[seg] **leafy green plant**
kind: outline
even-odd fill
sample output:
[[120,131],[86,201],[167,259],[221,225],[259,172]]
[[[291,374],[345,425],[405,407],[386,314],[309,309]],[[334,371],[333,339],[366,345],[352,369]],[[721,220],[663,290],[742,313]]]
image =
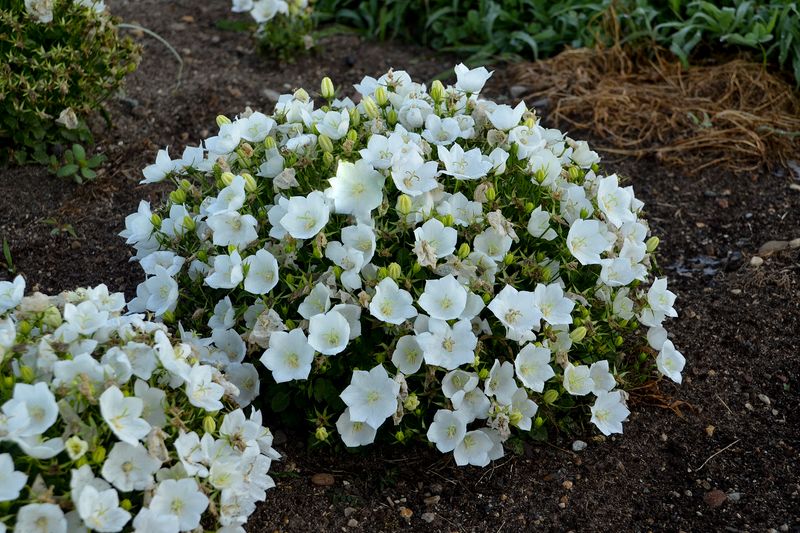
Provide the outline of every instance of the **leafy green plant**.
[[14,264],[13,259],[8,241],[4,237],[2,245],[2,251],[4,262],[4,267],[7,272],[11,274],[16,274],[16,268]]
[[101,110],[103,101],[117,90],[126,75],[135,70],[139,59],[139,48],[131,39],[119,37],[114,20],[101,5],[75,0],[66,0],[50,4],[46,2],[31,2],[31,8],[22,0],[3,0],[0,9],[0,162],[12,159],[21,164],[31,160],[44,164],[49,162],[48,152],[53,145],[63,143],[86,143],[91,141],[91,135],[85,121],[91,112]]
[[619,42],[635,46],[647,46],[655,43],[668,48],[686,64],[701,44],[711,48],[722,46],[758,50],[765,60],[777,62],[781,67],[791,68],[796,79],[800,82],[800,17],[797,2],[782,0],[771,2],[748,0],[726,0],[715,2],[703,0],[657,2],[651,0],[391,0],[384,2],[376,0],[318,0],[314,14],[318,22],[344,25],[373,38],[413,40],[437,49],[469,55],[468,62],[479,63],[493,58],[514,59],[527,58],[538,59],[550,56],[567,47],[584,47]]
[[73,144],[71,149],[67,149],[64,153],[63,162],[58,159],[55,155],[51,155],[50,160],[50,169],[60,178],[72,178],[76,183],[81,184],[85,180],[90,181],[96,178],[97,174],[95,169],[101,165],[106,159],[105,155],[97,154],[88,158],[85,148],[79,144]]

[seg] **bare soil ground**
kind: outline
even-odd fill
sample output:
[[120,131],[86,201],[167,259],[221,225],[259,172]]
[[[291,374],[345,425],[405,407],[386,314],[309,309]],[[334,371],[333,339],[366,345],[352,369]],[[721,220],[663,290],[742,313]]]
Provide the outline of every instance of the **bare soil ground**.
[[[800,197],[798,176],[783,172],[737,176],[711,167],[691,178],[651,160],[605,159],[606,168],[627,178],[645,202],[653,232],[661,238],[660,263],[678,297],[679,318],[669,328],[688,361],[683,386],[661,383],[659,391],[639,391],[624,436],[605,440],[593,434],[578,436],[589,444],[583,452],[572,452],[573,437],[557,436],[548,444],[533,444],[485,469],[455,467],[452,460],[423,445],[373,448],[337,457],[325,450],[307,451],[304,438],[275,429],[285,459],[274,467],[277,485],[248,524],[248,531],[679,531],[800,531],[800,248],[772,253],[757,267],[750,261],[766,241],[800,238]],[[214,22],[229,17],[227,1],[110,0],[114,13],[159,33],[182,54],[185,66],[180,88],[174,90],[177,63],[161,44],[145,35],[135,37],[145,45],[143,65],[127,82],[126,94],[109,103],[114,126],[97,125],[98,148],[110,157],[98,181],[81,187],[55,178],[39,167],[0,169],[0,237],[8,240],[17,270],[27,278],[29,287],[49,292],[102,282],[131,296],[142,275],[118,233],[142,197],[157,202],[166,189],[139,185],[141,168],[153,160],[157,149],[168,145],[174,155],[207,135],[217,114],[235,115],[247,106],[270,111],[276,94],[300,87],[316,88],[324,74],[346,88],[366,74],[377,75],[392,67],[407,70],[416,78],[429,80],[459,61],[411,45],[367,43],[352,35],[325,39],[318,53],[287,65],[255,55],[248,35],[218,30]],[[510,100],[509,79],[498,70],[491,88],[492,97]],[[333,485],[315,485],[314,474],[333,474]]]

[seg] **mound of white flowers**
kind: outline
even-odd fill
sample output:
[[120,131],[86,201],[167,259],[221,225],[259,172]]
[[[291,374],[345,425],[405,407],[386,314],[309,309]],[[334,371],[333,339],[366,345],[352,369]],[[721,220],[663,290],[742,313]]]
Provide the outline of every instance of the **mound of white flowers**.
[[220,366],[258,360],[266,377],[259,402],[275,411],[310,421],[317,440],[326,440],[334,428],[348,447],[372,443],[381,427],[399,442],[423,434],[443,452],[453,452],[458,464],[484,465],[503,454],[503,443],[514,433],[524,436],[554,428],[572,429],[587,417],[603,434],[620,433],[628,413],[624,388],[663,374],[678,382],[685,360],[668,339],[661,322],[677,315],[664,278],[651,278],[652,252],[658,242],[640,216],[642,205],[616,175],[599,175],[597,154],[556,130],[542,128],[526,105],[498,105],[479,96],[490,72],[458,66],[455,86],[434,82],[430,90],[399,70],[356,84],[360,102],[337,98],[328,78],[321,85],[322,108],[303,89],[281,97],[272,116],[249,111],[234,121],[219,116],[219,132],[173,161],[164,149],[144,172],[145,183],[173,179],[177,187],[167,204],[153,211],[146,201],[128,218],[122,235],[132,245],[147,276],[130,308],[204,331]]
[[174,344],[163,325],[145,321],[143,315],[121,315],[126,303],[122,294],[110,294],[104,285],[51,297],[37,293],[23,298],[25,283],[20,276],[12,282],[0,282],[0,515],[0,532],[29,533],[35,531],[58,533],[87,531],[110,532],[175,533],[182,531],[244,532],[242,526],[274,483],[268,474],[272,461],[280,456],[271,448],[272,435],[261,423],[261,412],[252,409],[248,417],[240,407],[249,402],[248,391],[257,387],[258,377],[252,365],[229,366],[225,374],[203,362],[210,349],[190,333]]

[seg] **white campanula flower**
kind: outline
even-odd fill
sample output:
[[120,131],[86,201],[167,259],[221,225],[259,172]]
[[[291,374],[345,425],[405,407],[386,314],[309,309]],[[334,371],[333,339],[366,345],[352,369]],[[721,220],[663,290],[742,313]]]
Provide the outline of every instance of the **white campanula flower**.
[[141,399],[134,397],[125,397],[118,387],[113,386],[105,390],[99,399],[100,411],[104,420],[109,427],[120,440],[134,446],[138,445],[139,441],[144,438],[151,429],[149,424],[144,419],[140,418],[143,408],[143,403]]
[[[587,196],[586,191],[582,186],[575,184],[568,184],[561,187],[561,192],[560,211],[563,218],[570,224],[572,224],[580,219],[592,216],[594,212],[594,208],[590,200]],[[594,219],[591,221],[599,223],[598,232],[607,231],[605,224]]]
[[608,221],[616,227],[619,228],[623,223],[636,221],[636,216],[631,210],[631,203],[633,199],[633,195],[632,190],[618,187],[618,177],[614,174],[604,178],[598,179],[597,200],[598,207],[603,213]]
[[[209,459],[204,452],[200,439],[195,432],[186,433],[182,428],[179,435],[174,442],[174,446],[185,472],[190,476],[208,477],[208,472],[207,463]],[[205,433],[204,439],[213,439],[212,435]]]
[[528,158],[540,152],[545,146],[546,142],[542,134],[542,128],[538,126],[529,127],[527,126],[516,126],[509,133],[509,141],[513,143],[517,146],[518,157],[522,159]]
[[595,164],[600,162],[600,158],[597,153],[589,149],[589,144],[585,141],[572,141],[572,151],[570,155],[570,158],[574,163],[582,168],[588,168]]
[[340,395],[342,399],[348,407],[350,420],[357,422],[363,422],[376,429],[382,425],[386,418],[390,417],[397,410],[397,397],[400,391],[400,384],[389,377],[383,365],[377,365],[369,371],[357,370],[353,372],[351,383]]
[[365,224],[357,224],[342,228],[341,233],[342,243],[348,247],[357,250],[363,254],[363,260],[365,265],[370,262],[374,254],[376,246],[376,237],[373,228]]
[[78,500],[77,509],[80,517],[89,529],[100,532],[119,532],[131,518],[130,513],[119,506],[119,499],[117,491],[111,488],[99,492],[94,486],[89,485],[82,490]]
[[442,391],[447,398],[453,398],[459,392],[466,393],[476,388],[479,382],[478,375],[473,372],[468,372],[460,369],[456,369],[447,373],[442,380]]
[[514,364],[517,378],[528,388],[537,392],[543,392],[545,382],[555,376],[555,372],[550,365],[551,353],[549,349],[542,347],[538,347],[531,344],[526,344],[516,356]]
[[494,444],[489,436],[483,432],[478,430],[474,430],[466,433],[461,441],[454,450],[454,457],[457,465],[463,466],[468,464],[481,467],[486,466],[490,462],[489,453],[494,448]]
[[519,291],[510,285],[506,285],[487,306],[506,328],[508,338],[520,342],[534,339],[533,328],[538,330],[542,317],[541,311],[535,304],[534,293],[529,291]]
[[[156,268],[159,266],[165,269],[168,276],[173,276],[180,271],[185,262],[185,258],[178,255],[171,251],[158,251],[150,254],[146,257],[140,260],[140,264],[145,274],[149,276],[157,275]],[[124,298],[123,305],[124,307]]]
[[452,405],[467,418],[470,422],[476,419],[488,419],[491,402],[485,393],[478,386],[468,391],[462,390],[455,392],[452,398]]
[[426,281],[425,288],[418,301],[419,305],[427,312],[430,317],[441,320],[449,320],[458,318],[464,311],[467,303],[467,290],[450,274],[442,278]]
[[314,191],[305,197],[299,196],[294,196],[289,199],[286,205],[286,214],[280,219],[280,223],[291,236],[297,239],[308,239],[314,237],[327,223],[329,219],[330,209],[325,200],[323,193],[319,191]]
[[417,311],[413,306],[413,299],[410,293],[404,289],[400,289],[395,281],[391,278],[387,277],[382,280],[375,288],[375,294],[371,300],[369,305],[370,313],[381,321],[393,324],[401,324],[406,320],[410,319],[418,315]]
[[455,142],[461,135],[461,130],[459,122],[455,119],[450,117],[442,118],[435,114],[429,114],[425,120],[425,128],[421,136],[432,144],[442,146],[447,146]]
[[493,167],[492,162],[484,157],[478,148],[474,148],[465,152],[463,148],[458,144],[453,144],[449,150],[440,144],[438,147],[438,156],[445,166],[445,170],[441,173],[450,175],[458,179],[467,180],[473,180],[483,178]]
[[446,227],[437,219],[430,219],[420,227],[414,230],[415,242],[414,247],[414,251],[421,266],[435,266],[437,260],[451,254],[455,251],[455,246],[457,238],[457,232],[454,228]]
[[245,248],[258,238],[257,227],[257,221],[253,216],[248,214],[242,215],[237,211],[229,210],[218,212],[209,216],[206,222],[212,231],[213,244],[217,246],[227,246],[231,245],[241,249]]
[[349,114],[346,109],[339,111],[327,111],[321,121],[317,122],[316,126],[320,134],[325,135],[334,141],[341,139],[346,135],[349,128]]
[[532,418],[538,410],[537,404],[529,398],[528,393],[524,388],[519,388],[513,393],[510,408],[510,418],[513,425],[524,431],[529,431],[532,426]]
[[208,411],[220,411],[224,406],[220,400],[224,392],[224,388],[219,384],[214,381],[214,377],[215,369],[208,365],[195,364],[189,374],[185,388],[186,395],[192,405],[199,407]]
[[30,532],[43,533],[67,533],[67,522],[64,514],[60,507],[51,503],[32,503],[24,506],[17,511],[14,533],[26,533]]
[[430,425],[427,432],[427,437],[430,442],[434,443],[440,452],[445,453],[453,451],[462,441],[467,431],[467,423],[462,413],[443,409],[439,409],[434,416],[433,422]]
[[267,116],[260,112],[253,112],[249,117],[239,120],[240,124],[240,133],[242,138],[250,142],[261,142],[266,138],[275,126],[276,122],[272,118]]
[[20,447],[23,453],[34,458],[43,460],[52,458],[64,451],[65,443],[61,437],[57,437],[48,439],[41,435],[37,435],[26,437],[17,437],[14,442]]
[[362,159],[354,163],[340,161],[337,167],[336,176],[329,180],[331,187],[326,191],[326,195],[332,200],[334,213],[351,214],[364,218],[368,218],[371,211],[380,206],[383,200],[383,192],[385,177],[373,168],[370,163]]
[[473,333],[471,323],[467,320],[460,320],[451,326],[444,320],[431,318],[428,325],[428,331],[417,335],[417,341],[423,350],[424,359],[427,364],[441,367],[447,370],[451,370],[473,361],[475,356],[474,352],[478,339]]
[[481,252],[496,261],[501,262],[510,249],[513,241],[511,237],[507,234],[502,233],[493,227],[489,227],[482,232],[475,236],[473,243],[474,250]]
[[176,170],[176,161],[171,160],[171,159],[166,148],[158,151],[155,163],[148,166],[143,170],[144,179],[139,182],[143,184],[154,183],[163,181],[168,175]]
[[180,531],[189,531],[199,526],[202,515],[208,507],[209,501],[208,497],[200,491],[198,484],[193,478],[179,480],[169,479],[164,480],[157,486],[149,507],[155,513],[161,515],[172,515],[177,517]]
[[0,281],[0,313],[3,313],[18,306],[24,296],[25,286],[25,281],[23,277],[18,274],[13,281]]
[[648,345],[655,350],[660,351],[665,343],[668,339],[668,334],[666,329],[657,325],[656,327],[650,327],[647,333]]
[[141,417],[153,427],[164,427],[167,421],[165,411],[166,403],[166,393],[161,389],[155,386],[151,387],[146,382],[141,379],[137,379],[134,385],[134,393],[136,397],[142,400],[143,406]]
[[493,110],[489,111],[487,115],[492,125],[497,129],[503,131],[507,131],[519,125],[523,115],[528,110],[524,102],[519,102],[515,108],[505,104],[495,106]]
[[361,335],[361,312],[362,308],[360,306],[352,304],[338,304],[332,307],[332,310],[339,313],[347,320],[350,330],[349,340],[353,340],[357,338]]
[[583,265],[600,264],[601,260],[600,255],[612,248],[613,241],[602,228],[602,223],[595,220],[587,220],[579,219],[572,223],[567,238],[567,246],[571,254]]
[[[150,203],[144,200],[141,200],[135,213],[127,215],[125,219],[125,229],[118,234],[125,239],[127,244],[135,244],[142,241],[148,241],[155,229],[152,220],[152,212],[150,208]],[[2,297],[3,291],[2,287],[9,282],[0,282],[0,309],[2,309]]]
[[488,397],[494,396],[498,402],[506,405],[511,404],[513,395],[518,388],[514,376],[514,365],[507,361],[505,361],[501,364],[499,360],[495,360],[484,386],[484,390]]
[[543,319],[551,325],[568,325],[572,324],[571,312],[576,304],[564,295],[563,290],[560,285],[554,283],[549,285],[537,284],[533,296],[534,304],[539,311]]
[[606,360],[599,360],[589,366],[589,373],[593,384],[592,393],[597,396],[599,393],[611,391],[616,385],[616,380],[609,370],[609,362]]
[[243,207],[246,199],[245,180],[241,175],[235,175],[231,181],[231,183],[220,191],[215,198],[211,198],[205,205],[205,212],[210,215],[226,211],[237,211]]
[[108,311],[100,311],[94,303],[90,301],[84,301],[75,306],[71,303],[66,303],[64,307],[63,316],[64,320],[69,324],[74,327],[77,333],[89,336],[107,324],[109,314]]
[[563,385],[565,389],[569,394],[577,396],[582,396],[590,393],[595,386],[591,376],[589,366],[568,364],[564,370],[563,381]]
[[406,335],[399,338],[392,355],[391,360],[395,367],[406,376],[416,373],[420,368],[423,361],[423,352],[415,336],[411,335]]
[[350,329],[348,321],[339,312],[331,310],[325,313],[316,314],[310,318],[308,329],[309,334],[308,339],[308,343],[317,351],[325,355],[334,355],[343,351],[347,346],[350,334]]
[[211,352],[210,360],[214,363],[221,365],[223,367],[230,363],[241,363],[246,353],[246,345],[241,337],[235,330],[229,329],[217,329],[212,332],[212,341],[217,350]]
[[229,255],[218,255],[213,258],[213,269],[211,274],[205,277],[205,283],[210,287],[220,289],[231,289],[236,287],[242,282],[244,278],[242,259],[237,249]]
[[314,359],[314,348],[309,344],[308,340],[302,330],[298,328],[289,332],[277,331],[270,336],[269,347],[263,354],[260,360],[272,373],[273,378],[279,383],[295,380],[303,380],[307,378],[311,370],[311,365]]
[[680,352],[676,350],[672,342],[667,339],[663,344],[656,359],[658,370],[663,374],[679,384],[682,382],[682,378],[681,373],[685,365],[685,358]]
[[15,466],[10,453],[4,453],[0,455],[0,502],[13,501],[19,498],[21,491],[27,483],[28,476],[24,473],[15,470]]
[[455,224],[462,226],[467,226],[481,221],[483,213],[481,203],[468,200],[462,193],[458,193],[451,195],[436,206],[436,211],[441,215],[449,215],[453,216]]
[[558,236],[554,229],[550,227],[550,214],[546,211],[542,210],[541,206],[537,206],[532,212],[527,226],[527,230],[533,237],[542,239],[550,242]]
[[278,14],[284,14],[288,13],[288,5],[286,1],[282,0],[254,0],[250,13],[253,18],[258,24],[262,24],[268,22]]
[[455,73],[457,77],[457,81],[455,85],[456,89],[471,94],[478,94],[491,76],[493,72],[489,72],[486,68],[482,66],[474,69],[470,69],[462,63],[455,66]]
[[677,317],[677,313],[674,309],[673,306],[676,299],[676,295],[667,289],[667,278],[656,278],[647,293],[647,301],[653,311],[672,317]]
[[147,310],[151,311],[158,317],[163,316],[165,312],[170,312],[174,310],[177,304],[179,293],[179,288],[176,280],[168,272],[161,264],[154,267],[154,275],[149,277],[137,287],[137,295],[135,299],[131,301],[129,308],[133,311],[142,311]]
[[627,286],[638,276],[631,259],[624,257],[613,258],[601,259],[601,266],[600,281],[604,284],[611,287]]
[[76,461],[85,455],[88,450],[88,443],[76,435],[74,435],[65,441],[65,450],[72,461]]
[[221,124],[218,135],[207,138],[204,143],[207,150],[212,153],[224,155],[233,152],[238,146],[241,140],[241,127],[238,122]]
[[394,185],[402,192],[412,197],[417,197],[436,188],[439,184],[435,177],[438,175],[438,165],[436,161],[426,161],[418,152],[414,151],[402,157],[396,157],[393,161],[391,171],[391,175]]
[[365,263],[363,253],[356,249],[348,247],[337,241],[329,241],[325,250],[325,257],[343,269],[340,278],[343,287],[351,290],[360,289],[362,285],[360,272]]
[[309,319],[315,315],[325,313],[331,308],[331,291],[325,284],[320,282],[315,285],[298,307],[298,311],[303,318]]
[[173,533],[180,531],[178,517],[174,515],[160,515],[153,511],[149,508],[143,507],[136,516],[133,521],[134,533]]
[[374,441],[376,434],[376,429],[364,422],[353,421],[350,416],[350,407],[345,409],[336,422],[336,427],[345,445],[349,447],[355,447],[370,444]]
[[213,330],[218,329],[227,329],[232,328],[235,324],[235,310],[229,296],[226,297],[218,301],[214,308],[214,313],[208,322],[208,326]]
[[268,250],[260,249],[255,254],[245,258],[242,263],[247,269],[247,274],[244,280],[244,289],[252,294],[265,295],[276,286],[279,280],[279,267],[276,258]]
[[559,189],[559,182],[563,182],[561,175],[562,169],[561,162],[555,154],[550,149],[541,149],[529,155],[527,162],[527,168],[534,180],[551,189]]
[[18,434],[23,437],[33,437],[45,433],[57,420],[59,411],[54,395],[46,383],[39,382],[35,384],[15,383],[13,391],[13,401],[22,403],[27,411],[27,423],[25,427],[18,430]]
[[430,103],[424,99],[416,98],[408,98],[402,105],[398,111],[398,121],[405,127],[412,130],[422,127],[426,123],[426,119],[433,114],[433,109]]
[[240,407],[244,407],[251,404],[253,400],[257,397],[260,391],[260,383],[258,371],[254,365],[250,363],[231,363],[226,366],[224,372],[224,378],[238,389],[238,394],[233,398]]
[[626,420],[630,412],[624,403],[622,392],[618,391],[611,392],[600,392],[591,408],[591,421],[606,436],[616,433],[623,433],[622,422]]
[[162,463],[150,455],[142,445],[134,446],[124,442],[116,442],[106,458],[101,471],[102,477],[119,490],[125,492],[136,490],[144,490],[153,486],[154,482],[153,476],[160,467]]
[[[390,138],[379,134],[375,134],[369,137],[366,148],[359,150],[361,160],[370,165],[375,169],[382,170],[390,169],[395,151],[395,142],[390,142]],[[398,136],[393,138],[401,143],[403,142]]]

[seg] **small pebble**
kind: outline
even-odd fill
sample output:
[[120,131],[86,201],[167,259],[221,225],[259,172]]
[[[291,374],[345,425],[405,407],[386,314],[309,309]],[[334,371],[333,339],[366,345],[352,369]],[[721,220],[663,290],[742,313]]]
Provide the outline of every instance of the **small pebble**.
[[572,449],[574,452],[578,452],[582,451],[587,448],[587,443],[581,440],[577,440],[572,443]]
[[753,256],[750,261],[750,265],[756,267],[763,265],[764,261],[764,259],[758,256]]
[[402,518],[406,520],[410,520],[413,515],[413,511],[410,509],[406,507],[400,507],[399,511]]
[[562,487],[567,490],[571,490],[573,487],[573,482],[569,480],[565,480],[562,484]]
[[757,396],[760,401],[769,406],[771,403],[770,398],[763,394],[758,394]]
[[716,508],[722,505],[727,499],[727,495],[722,491],[718,489],[713,490],[708,492],[704,495],[704,501],[708,506],[712,508]]
[[327,473],[317,473],[312,476],[311,480],[314,485],[323,486],[332,486],[334,483],[334,475]]
[[356,519],[352,518],[347,522],[347,526],[351,528],[355,528],[358,527],[359,523]]
[[357,510],[351,507],[347,507],[344,509],[344,513],[345,517],[349,517],[351,515]]
[[734,503],[740,501],[742,495],[738,492],[732,492],[727,495],[727,499],[732,502]]
[[438,495],[432,495],[434,496],[427,497],[423,500],[425,504],[426,505],[431,506],[436,505],[440,500],[442,498]]
[[431,512],[426,512],[421,515],[421,519],[427,523],[430,523],[434,521],[436,514]]

